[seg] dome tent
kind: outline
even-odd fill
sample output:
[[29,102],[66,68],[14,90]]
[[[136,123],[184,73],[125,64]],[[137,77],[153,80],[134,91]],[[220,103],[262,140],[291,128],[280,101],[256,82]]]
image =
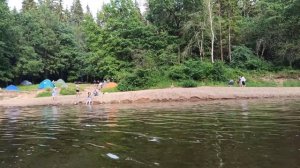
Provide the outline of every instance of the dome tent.
[[19,88],[17,86],[13,85],[10,85],[6,87],[5,90],[8,91],[19,91]]
[[63,79],[60,79],[56,81],[55,84],[56,86],[64,88],[69,87],[67,85]]
[[40,83],[38,87],[38,89],[39,89],[54,88],[54,84],[48,79],[46,79]]
[[32,85],[32,82],[28,81],[29,80],[25,80],[21,82],[21,85],[25,86]]

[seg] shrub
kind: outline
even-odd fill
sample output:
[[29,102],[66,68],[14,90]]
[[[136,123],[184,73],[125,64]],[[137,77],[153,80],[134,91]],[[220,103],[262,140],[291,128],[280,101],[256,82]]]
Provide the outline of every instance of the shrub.
[[187,88],[196,87],[197,87],[197,82],[196,82],[193,80],[186,80],[182,82],[181,81],[180,86]]
[[155,78],[156,80],[155,76],[159,74],[156,71],[148,69],[137,69],[131,74],[126,75],[123,79],[121,79],[118,85],[118,89],[121,91],[129,91],[143,89],[148,88],[152,86],[156,83]]
[[48,89],[40,93],[38,93],[37,97],[50,97],[51,95],[51,91],[49,91]]
[[60,92],[61,95],[76,95],[76,91],[75,87],[69,87],[67,88],[62,88]]
[[254,70],[270,70],[271,68],[271,64],[262,59],[258,58],[251,50],[251,49],[245,46],[236,46],[233,51],[232,54],[232,59],[231,66],[243,69]]
[[223,62],[218,61],[214,63],[213,66],[213,67],[210,72],[211,79],[214,81],[225,81],[227,80],[225,75],[226,71],[226,70],[225,66]]
[[185,75],[195,80],[203,80],[208,78],[210,74],[212,69],[213,69],[213,64],[212,64],[208,62],[203,62],[191,60],[187,61],[186,60],[185,65],[186,67],[184,71]]
[[189,77],[185,74],[186,68],[184,65],[174,65],[176,66],[172,66],[169,70],[168,75],[170,79],[175,80],[187,79]]
[[168,76],[173,80],[185,80],[189,79],[196,80],[206,80],[223,81],[227,80],[226,77],[226,68],[225,64],[221,62],[217,62],[213,64],[209,62],[204,62],[192,60],[188,60],[182,65],[178,65],[174,66],[169,70],[169,74]]

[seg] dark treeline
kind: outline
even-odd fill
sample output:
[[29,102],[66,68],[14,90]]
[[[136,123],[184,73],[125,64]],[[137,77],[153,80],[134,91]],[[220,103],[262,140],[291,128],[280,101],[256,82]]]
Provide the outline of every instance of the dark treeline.
[[45,78],[57,79],[61,78],[71,82],[76,80],[89,81],[96,79],[111,78],[121,83],[120,90],[130,90],[149,87],[157,81],[167,78],[171,80],[182,80],[186,79],[199,80],[224,80],[229,76],[225,74],[226,68],[245,70],[263,70],[272,71],[284,68],[300,68],[300,0],[287,0],[283,1],[261,0],[148,0],[146,12],[142,15],[137,4],[131,0],[113,0],[104,6],[94,19],[88,7],[82,7],[79,0],[74,0],[73,5],[68,9],[63,8],[63,0],[39,0],[39,4],[32,0],[23,0],[21,11],[12,10],[10,11],[5,0],[0,0],[0,82],[3,86],[8,83],[17,83],[25,79],[38,82]]

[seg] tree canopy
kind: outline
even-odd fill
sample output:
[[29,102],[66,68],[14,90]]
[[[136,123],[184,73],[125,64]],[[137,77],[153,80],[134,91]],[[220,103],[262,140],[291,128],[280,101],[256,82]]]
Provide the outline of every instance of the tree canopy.
[[[135,81],[149,87],[157,76],[163,76],[175,80],[193,76],[186,71],[194,74],[194,70],[188,70],[184,68],[190,66],[195,67],[200,66],[209,68],[208,63],[217,68],[222,65],[234,68],[274,70],[280,68],[300,68],[300,0],[285,1],[263,0],[207,0],[197,1],[175,0],[148,0],[146,10],[142,13],[135,2],[131,0],[112,0],[103,6],[94,19],[88,7],[82,7],[80,0],[74,0],[70,9],[63,8],[63,0],[41,0],[37,3],[33,0],[23,0],[21,11],[9,10],[6,0],[0,0],[0,84],[11,82],[17,83],[23,79],[27,79],[38,82],[44,78],[62,78],[69,81],[81,80],[88,81],[96,79],[112,78],[124,84],[132,83],[134,78],[143,78],[143,82]],[[199,77],[194,79],[204,79]]]

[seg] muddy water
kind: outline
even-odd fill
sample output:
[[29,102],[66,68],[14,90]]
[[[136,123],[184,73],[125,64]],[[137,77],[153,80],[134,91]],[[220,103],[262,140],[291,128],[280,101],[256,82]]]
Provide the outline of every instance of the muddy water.
[[300,100],[255,100],[257,101],[244,100],[240,101],[210,102],[187,103],[151,104],[120,106],[109,105],[92,107],[86,106],[46,106],[30,108],[12,108],[0,109],[0,167],[11,168],[65,168],[132,167],[202,167],[211,168],[222,167],[226,168],[239,167],[273,167],[287,167],[291,168],[300,166]]

